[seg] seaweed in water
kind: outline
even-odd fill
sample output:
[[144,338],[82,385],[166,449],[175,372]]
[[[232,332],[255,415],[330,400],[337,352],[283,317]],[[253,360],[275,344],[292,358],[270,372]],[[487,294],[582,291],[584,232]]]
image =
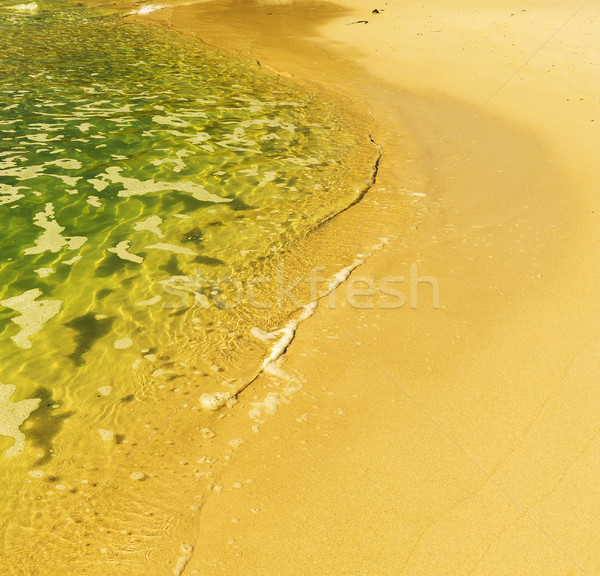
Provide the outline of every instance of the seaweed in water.
[[187,243],[192,243],[198,246],[202,243],[204,239],[204,235],[201,229],[195,228],[185,233],[182,237],[182,242]]
[[57,412],[60,407],[60,403],[53,398],[53,393],[50,389],[43,387],[38,387],[28,398],[34,399],[41,399],[38,408],[33,411],[23,427],[23,432],[33,444],[33,445],[42,449],[44,453],[33,465],[34,469],[48,462],[52,458],[53,450],[53,441],[64,425],[64,421],[74,414],[74,411]]
[[114,318],[111,317],[98,319],[94,313],[90,312],[63,324],[65,326],[74,330],[77,332],[75,339],[77,346],[75,350],[69,357],[77,367],[84,364],[83,355],[90,350],[94,343],[103,336],[110,332]]
[[96,297],[98,300],[102,300],[112,293],[115,290],[111,289],[105,288],[100,290],[96,293]]
[[250,210],[254,209],[254,208],[246,203],[238,197],[233,197],[230,203],[228,203],[228,207],[234,210],[234,211],[238,211],[242,210],[243,211]]
[[95,271],[95,276],[102,278],[106,278],[124,270],[136,267],[139,264],[125,260],[113,253],[108,253],[97,265]]
[[194,260],[195,263],[202,264],[210,266],[224,265],[225,263],[224,261],[220,259],[207,256],[199,255]]
[[160,269],[166,272],[171,276],[185,276],[185,273],[180,269],[177,256],[173,254],[169,259],[166,264],[161,265]]

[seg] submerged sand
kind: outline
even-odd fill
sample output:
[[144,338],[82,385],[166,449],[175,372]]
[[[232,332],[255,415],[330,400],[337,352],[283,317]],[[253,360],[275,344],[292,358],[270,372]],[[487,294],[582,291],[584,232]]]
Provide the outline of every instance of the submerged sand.
[[[90,574],[541,574],[593,574],[600,571],[595,535],[600,523],[598,412],[600,359],[598,277],[599,97],[597,83],[600,61],[594,26],[600,9],[590,3],[495,2],[486,8],[461,0],[449,8],[440,0],[426,0],[412,7],[396,1],[367,7],[357,0],[344,0],[340,5],[313,3],[270,4],[206,3],[155,12],[153,16],[212,44],[255,57],[262,66],[327,86],[373,118],[372,138],[384,151],[376,185],[362,202],[320,230],[321,242],[348,242],[368,257],[335,292],[335,307],[326,298],[297,331],[278,371],[263,375],[240,395],[237,404],[213,414],[186,406],[152,436],[88,503],[94,520],[73,517],[57,527],[57,538],[37,553],[23,573],[62,559]],[[399,295],[356,291],[380,287],[392,276]],[[95,545],[82,550],[77,541],[92,533]]]

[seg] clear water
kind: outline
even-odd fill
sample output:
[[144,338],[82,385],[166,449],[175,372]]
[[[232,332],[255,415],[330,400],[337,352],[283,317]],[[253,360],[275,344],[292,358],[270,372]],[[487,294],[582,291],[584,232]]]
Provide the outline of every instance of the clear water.
[[[363,134],[350,130],[338,107],[318,96],[173,34],[67,3],[38,2],[38,9],[16,9],[13,2],[0,1],[0,401],[0,558],[17,563],[26,530],[43,530],[63,507],[60,490],[40,501],[50,482],[67,484],[75,469],[93,466],[98,482],[119,462],[118,450],[107,454],[105,448],[143,439],[156,414],[203,389],[243,349],[254,347],[248,333],[261,316],[278,314],[249,305],[229,306],[224,293],[258,276],[273,274],[273,255],[279,255],[325,220],[352,202],[368,180],[372,150]],[[39,513],[35,520],[20,511],[31,509],[36,500]],[[260,294],[263,302],[274,297],[263,283]],[[221,292],[210,292],[217,278],[234,278],[220,283]]]

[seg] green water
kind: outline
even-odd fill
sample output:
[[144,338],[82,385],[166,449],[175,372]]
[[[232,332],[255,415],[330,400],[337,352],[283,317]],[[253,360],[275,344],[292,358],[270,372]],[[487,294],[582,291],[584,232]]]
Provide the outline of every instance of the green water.
[[[99,481],[119,457],[95,454],[97,447],[143,437],[160,407],[202,390],[204,381],[226,371],[226,365],[242,347],[251,347],[249,331],[266,312],[255,306],[228,306],[225,293],[257,276],[272,274],[272,259],[327,218],[352,202],[369,179],[369,163],[357,160],[373,151],[364,135],[347,130],[337,107],[319,96],[173,34],[67,4],[40,1],[37,9],[18,9],[4,0],[0,4],[0,463],[0,533],[6,559],[22,535],[13,518],[48,488],[39,486],[55,473],[66,483],[70,470],[95,463]],[[59,491],[43,505],[60,511]],[[269,301],[269,286],[262,284],[261,302]],[[145,416],[137,422],[124,422],[136,412]],[[44,526],[26,521],[28,529]]]

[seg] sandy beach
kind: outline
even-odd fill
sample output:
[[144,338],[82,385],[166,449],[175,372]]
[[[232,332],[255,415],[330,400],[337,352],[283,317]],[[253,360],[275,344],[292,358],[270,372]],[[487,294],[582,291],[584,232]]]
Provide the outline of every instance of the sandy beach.
[[[341,266],[358,265],[298,328],[277,369],[263,374],[238,396],[236,404],[216,411],[182,410],[161,428],[88,504],[96,517],[108,519],[112,534],[72,517],[57,527],[56,538],[33,555],[21,573],[33,574],[62,557],[82,574],[271,575],[567,575],[600,573],[595,533],[600,529],[600,488],[598,483],[600,394],[599,201],[600,48],[596,31],[600,8],[592,3],[496,0],[485,6],[465,1],[426,0],[412,5],[394,0],[368,5],[360,1],[240,3],[222,0],[164,9],[141,16],[257,63],[256,67],[322,90],[364,119],[382,156],[374,185],[362,201],[314,232],[313,244],[326,254],[328,242],[348,247]],[[79,549],[80,534],[94,534],[94,547]],[[140,469],[153,481],[131,483],[130,478]],[[133,522],[141,535],[127,533]]]
[[[197,574],[593,574],[600,570],[600,560],[592,540],[599,523],[600,497],[597,485],[600,345],[598,338],[598,197],[599,47],[592,29],[600,13],[589,3],[494,2],[489,8],[465,2],[384,3],[380,6],[347,1],[340,4],[202,4],[162,14],[175,28],[194,33],[209,44],[251,55],[262,64],[303,81],[322,83],[352,99],[374,118],[374,139],[383,147],[382,172],[360,216],[341,224],[368,245],[381,235],[392,239],[353,274],[378,280],[393,275],[410,277],[409,264],[417,264],[419,275],[435,277],[440,289],[440,309],[433,308],[430,287],[421,284],[417,308],[382,309],[376,297],[364,298],[365,308],[352,307],[340,286],[335,310],[324,306],[302,325],[286,355],[285,370],[303,375],[303,389],[285,396],[278,382],[266,377],[240,396],[239,413],[274,392],[287,398],[239,451],[219,482],[228,488],[247,476],[255,482],[241,490],[229,489],[206,500],[199,524],[199,545],[187,569]],[[397,208],[407,190],[419,194],[427,215],[416,229],[409,230],[381,215]]]

